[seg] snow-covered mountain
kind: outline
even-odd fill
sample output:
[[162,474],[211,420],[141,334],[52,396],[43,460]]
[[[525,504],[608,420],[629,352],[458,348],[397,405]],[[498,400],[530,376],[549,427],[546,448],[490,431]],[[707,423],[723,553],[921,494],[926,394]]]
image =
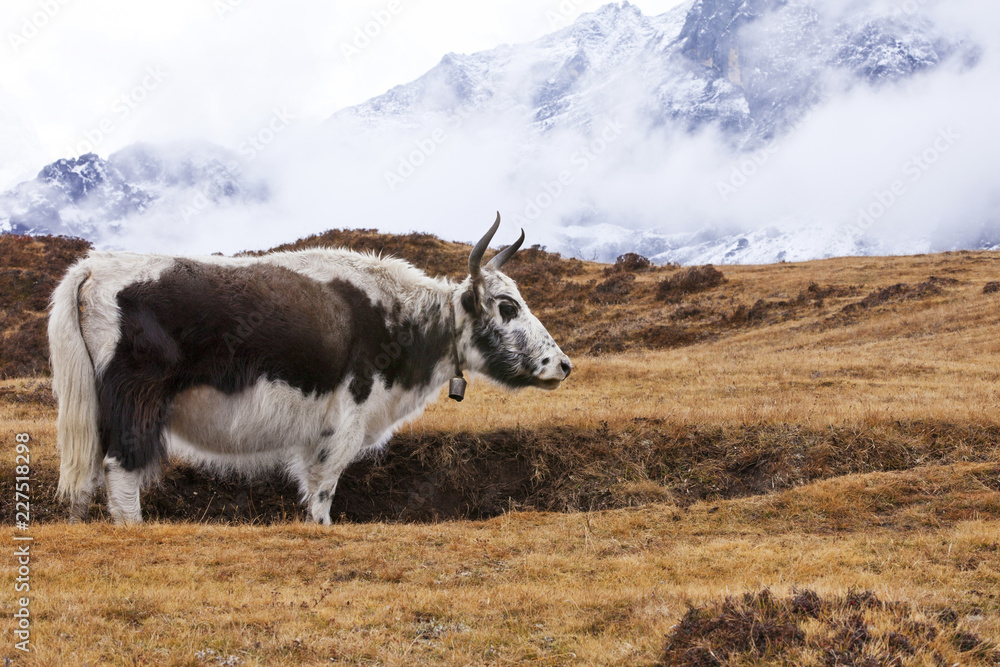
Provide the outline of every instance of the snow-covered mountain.
[[[434,164],[419,173],[424,200],[404,191],[395,209],[408,215],[418,205],[437,209],[464,191],[479,199],[503,200],[516,223],[536,226],[532,237],[565,254],[608,261],[634,250],[662,262],[715,263],[790,261],[838,255],[911,253],[967,245],[986,248],[1000,241],[992,220],[975,220],[984,230],[974,237],[922,231],[914,236],[874,236],[848,219],[823,219],[764,209],[738,224],[740,202],[718,202],[717,174],[777,145],[832,100],[894,98],[900,84],[947,67],[959,72],[976,70],[983,49],[954,27],[943,27],[916,3],[888,3],[853,0],[693,0],[659,16],[647,16],[627,2],[609,4],[536,41],[470,54],[448,54],[422,77],[333,115],[296,158],[274,166],[268,183],[248,179],[231,153],[204,144],[182,149],[135,145],[104,159],[92,154],[47,165],[36,178],[0,195],[0,231],[52,232],[85,236],[105,245],[121,245],[133,225],[188,215],[194,198],[203,212],[243,205],[251,212],[283,198],[282,214],[295,210],[315,228],[298,226],[297,232],[321,232],[335,211],[367,227],[381,224],[361,217],[398,194],[395,187],[426,162]],[[706,193],[676,185],[686,173],[702,169],[710,183]],[[885,182],[876,180],[849,194],[862,207]],[[793,170],[825,156],[784,150]],[[477,145],[492,127],[499,136],[488,153]],[[903,213],[917,201],[912,195],[892,212]],[[473,169],[473,161],[490,163],[492,171]],[[684,200],[712,200],[712,206],[694,206]],[[254,165],[261,174],[271,153]],[[599,161],[592,156],[618,141]],[[770,186],[781,195],[789,186]]]
[[152,207],[172,208],[181,217],[193,215],[201,208],[229,203],[255,204],[266,201],[269,192],[265,183],[247,181],[242,174],[235,154],[215,146],[204,144],[165,147],[139,143],[114,153],[106,160],[93,153],[70,159],[62,159],[44,167],[34,180],[24,182],[0,196],[0,232],[60,234],[78,236],[114,246],[117,235],[130,217],[143,215]]
[[820,225],[805,226],[788,221],[747,232],[713,229],[677,234],[658,234],[654,232],[629,232],[613,225],[598,225],[589,227],[571,226],[564,229],[563,246],[576,256],[610,261],[612,257],[629,252],[639,252],[657,263],[672,263],[684,265],[717,264],[763,264],[787,261],[792,262],[843,256],[867,256],[929,252],[932,247],[931,240],[922,238],[908,239],[890,245],[867,237],[861,229],[847,226],[830,228]]
[[466,55],[448,53],[437,66],[418,79],[335,115],[334,119],[355,119],[376,130],[391,124],[418,126],[425,115],[474,111],[489,114],[520,113],[540,129],[563,127],[582,128],[623,102],[619,94],[628,86],[626,101],[654,125],[680,122],[689,130],[712,124],[730,132],[744,146],[773,137],[832,91],[831,76],[848,85],[880,86],[934,67],[956,53],[973,63],[978,50],[942,32],[922,14],[887,11],[869,3],[855,3],[834,14],[814,0],[695,0],[659,16],[649,17],[628,2],[609,4],[534,42]]

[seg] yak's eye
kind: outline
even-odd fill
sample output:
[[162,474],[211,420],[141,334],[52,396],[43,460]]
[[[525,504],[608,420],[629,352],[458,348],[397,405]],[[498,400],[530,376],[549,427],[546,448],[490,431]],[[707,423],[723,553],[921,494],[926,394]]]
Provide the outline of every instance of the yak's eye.
[[504,320],[508,321],[516,317],[518,313],[517,307],[509,303],[501,303],[499,306],[499,311]]

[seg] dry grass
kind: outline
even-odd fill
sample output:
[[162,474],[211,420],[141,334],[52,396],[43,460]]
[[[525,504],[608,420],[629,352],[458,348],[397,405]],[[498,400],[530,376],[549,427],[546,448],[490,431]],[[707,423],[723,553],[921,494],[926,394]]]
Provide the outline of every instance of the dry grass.
[[[657,287],[679,271],[623,261],[618,268],[566,262],[537,249],[512,268],[534,310],[574,355],[574,375],[558,392],[510,394],[477,381],[462,404],[440,401],[395,439],[385,460],[355,465],[337,494],[344,522],[327,529],[301,523],[286,486],[249,487],[253,509],[242,507],[242,489],[176,467],[146,506],[160,522],[120,529],[99,521],[75,527],[54,520],[54,414],[44,377],[0,381],[3,459],[12,461],[13,433],[31,433],[38,517],[32,575],[33,647],[30,664],[270,665],[275,664],[872,664],[935,665],[1000,663],[1000,426],[997,415],[1000,350],[997,292],[983,289],[1000,275],[1000,253],[963,253],[888,259],[841,259],[760,267],[722,267],[726,282],[661,301]],[[462,258],[466,248],[422,237],[399,243],[442,267]],[[352,242],[369,246],[390,241],[359,232]],[[10,464],[0,474],[5,504],[10,496]]]
[[[982,641],[965,653],[943,641],[936,648],[946,664],[989,664],[992,643],[1000,636],[997,589],[1000,572],[999,522],[993,518],[941,523],[931,529],[901,530],[853,518],[851,529],[814,528],[807,517],[825,514],[830,495],[848,495],[869,484],[850,478],[841,489],[832,481],[818,492],[789,492],[771,499],[791,506],[764,512],[759,500],[730,501],[681,509],[665,505],[587,514],[514,513],[484,522],[453,522],[424,525],[340,525],[326,529],[299,523],[267,527],[150,524],[139,528],[118,528],[105,524],[35,527],[36,567],[33,580],[36,653],[31,664],[219,664],[214,657],[236,656],[239,664],[464,664],[651,664],[662,655],[665,635],[695,606],[765,585],[784,596],[793,585],[833,597],[855,589],[872,590],[882,599],[911,605],[916,619],[950,613],[954,628]],[[956,490],[919,497],[925,507],[946,515]],[[892,477],[883,477],[876,486],[892,488]],[[962,479],[976,470],[955,472]]]

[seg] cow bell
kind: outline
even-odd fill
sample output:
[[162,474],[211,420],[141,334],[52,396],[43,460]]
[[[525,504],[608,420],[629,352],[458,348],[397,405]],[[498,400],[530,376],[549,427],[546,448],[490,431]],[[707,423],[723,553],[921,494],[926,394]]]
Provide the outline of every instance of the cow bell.
[[456,376],[451,379],[449,387],[449,398],[461,403],[464,398],[467,383],[464,377]]

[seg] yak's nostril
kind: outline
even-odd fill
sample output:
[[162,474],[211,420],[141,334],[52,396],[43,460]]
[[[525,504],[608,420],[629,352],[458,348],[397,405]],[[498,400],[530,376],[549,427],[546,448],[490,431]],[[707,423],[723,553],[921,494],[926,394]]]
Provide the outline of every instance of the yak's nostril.
[[560,363],[560,367],[565,374],[565,378],[569,376],[572,369],[571,365],[567,361],[563,361]]

